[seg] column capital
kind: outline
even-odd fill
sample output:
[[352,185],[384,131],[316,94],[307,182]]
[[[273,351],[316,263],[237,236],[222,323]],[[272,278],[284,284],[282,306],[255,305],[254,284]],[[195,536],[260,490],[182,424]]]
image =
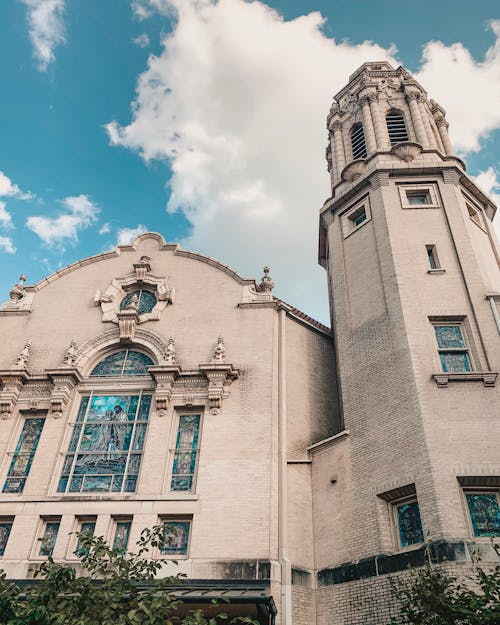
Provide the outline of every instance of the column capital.
[[439,127],[443,127],[447,129],[448,129],[449,125],[444,116],[443,115],[439,115],[434,118],[435,120],[436,125]]

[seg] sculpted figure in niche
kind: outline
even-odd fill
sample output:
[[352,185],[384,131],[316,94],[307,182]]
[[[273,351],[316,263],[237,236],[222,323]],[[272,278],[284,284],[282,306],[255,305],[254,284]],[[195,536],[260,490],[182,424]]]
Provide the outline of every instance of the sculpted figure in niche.
[[222,336],[220,336],[219,335],[217,344],[215,348],[213,357],[212,362],[215,363],[220,362],[224,362],[226,354]]
[[74,365],[76,360],[77,352],[77,343],[75,339],[72,339],[63,359],[62,366],[66,366],[70,367]]
[[131,298],[128,304],[126,305],[125,310],[129,311],[133,311],[137,312],[138,310],[138,306],[139,300],[138,296],[134,293]]
[[23,349],[17,357],[13,365],[13,368],[23,369],[27,367],[27,363],[31,355],[31,347],[32,343],[29,339],[25,344]]
[[176,350],[174,342],[174,339],[171,337],[169,337],[165,352],[165,360],[166,364],[173,365],[177,364],[176,363]]

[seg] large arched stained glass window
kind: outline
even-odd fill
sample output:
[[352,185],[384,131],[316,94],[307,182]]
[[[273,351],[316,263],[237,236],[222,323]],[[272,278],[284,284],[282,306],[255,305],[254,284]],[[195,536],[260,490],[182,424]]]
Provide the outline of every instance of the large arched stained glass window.
[[136,394],[110,395],[87,395],[82,397],[68,449],[64,462],[58,488],[58,492],[73,493],[106,492],[115,493],[135,491],[138,478],[152,395],[141,392]]
[[143,353],[126,349],[112,354],[99,362],[94,368],[90,374],[91,377],[116,377],[129,376],[148,375],[147,367],[154,364],[151,358]]

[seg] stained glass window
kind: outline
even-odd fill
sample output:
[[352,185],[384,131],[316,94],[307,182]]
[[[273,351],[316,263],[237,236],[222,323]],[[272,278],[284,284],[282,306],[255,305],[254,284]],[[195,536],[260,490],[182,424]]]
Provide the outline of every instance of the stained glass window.
[[500,511],[497,493],[476,493],[474,494],[466,494],[466,497],[475,536],[484,536],[489,537],[500,536]]
[[89,397],[83,397],[74,427],[62,470],[58,491],[68,493],[115,492],[135,492],[151,402],[151,395],[141,393],[137,395],[93,395]]
[[127,349],[111,354],[98,363],[91,372],[90,377],[113,377],[147,375],[147,367],[154,364],[150,357],[140,352],[129,350]]
[[179,423],[174,456],[171,485],[171,491],[188,491],[192,490],[196,467],[198,451],[200,422],[201,418],[200,415],[181,415],[179,418]]
[[12,458],[5,483],[3,489],[3,493],[22,493],[26,482],[37,447],[44,424],[44,418],[27,418],[24,423],[15,451]]
[[115,534],[113,544],[113,549],[121,553],[125,553],[127,549],[131,526],[132,522],[129,520],[122,521],[117,521],[115,528]]
[[164,531],[164,541],[160,551],[162,555],[187,555],[188,549],[191,521],[168,520],[164,522],[165,533]]
[[4,555],[5,550],[10,534],[12,527],[12,522],[6,522],[2,521],[0,524],[0,556]]
[[441,365],[444,372],[454,372],[459,373],[471,371],[470,361],[467,346],[466,346],[461,326],[457,324],[455,325],[435,325],[434,328],[436,336]]
[[[79,532],[85,534],[89,536],[93,536],[95,531],[95,527],[96,523],[95,520],[87,520],[85,521],[81,520],[79,527]],[[88,551],[81,545],[81,539],[79,536],[75,553],[80,556],[85,554]]]
[[420,515],[417,499],[397,505],[396,509],[400,544],[405,547],[423,542],[424,538]]
[[39,553],[40,556],[47,556],[52,555],[55,545],[60,525],[60,521],[48,521],[45,523],[44,534],[41,543]]
[[157,302],[156,295],[152,292],[148,290],[141,289],[130,292],[125,296],[120,305],[120,309],[123,310],[131,303],[133,297],[136,296],[137,298],[137,309],[139,314],[144,314],[152,311]]

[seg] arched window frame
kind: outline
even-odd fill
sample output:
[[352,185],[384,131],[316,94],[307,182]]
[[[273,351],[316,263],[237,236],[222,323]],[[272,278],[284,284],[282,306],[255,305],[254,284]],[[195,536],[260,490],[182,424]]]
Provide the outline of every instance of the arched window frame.
[[[408,126],[404,112],[400,109],[392,108],[386,112],[385,121],[391,147],[398,143],[410,141],[409,131]],[[391,116],[392,120],[388,120]],[[396,117],[399,118],[396,122]],[[392,122],[390,126],[390,121]]]
[[351,127],[349,133],[350,143],[352,154],[353,160],[362,159],[367,158],[367,152],[366,143],[363,124],[360,122],[355,122]]

